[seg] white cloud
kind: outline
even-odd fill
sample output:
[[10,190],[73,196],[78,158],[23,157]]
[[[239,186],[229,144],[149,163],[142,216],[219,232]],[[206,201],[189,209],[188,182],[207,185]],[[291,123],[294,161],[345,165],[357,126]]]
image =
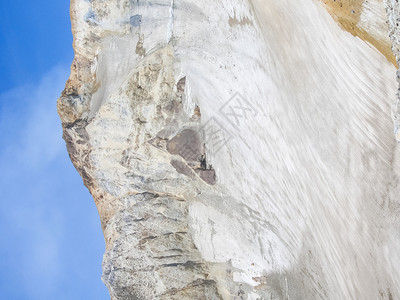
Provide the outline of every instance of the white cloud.
[[44,76],[37,85],[28,85],[16,88],[0,95],[0,203],[0,239],[2,243],[0,250],[0,287],[3,299],[109,299],[107,291],[100,279],[101,273],[101,262],[104,245],[99,218],[94,203],[69,159],[62,136],[61,124],[56,109],[56,101],[62,91],[69,73],[69,68],[60,66],[53,69]]
[[[12,153],[15,158],[18,158],[20,163],[25,163],[31,166],[37,166],[40,164],[47,163],[56,157],[57,154],[64,150],[64,145],[60,139],[61,129],[60,122],[56,112],[56,101],[62,90],[68,76],[69,70],[64,67],[56,67],[45,75],[37,87],[32,85],[17,88],[0,95],[0,101],[3,107],[1,116],[0,129],[7,131],[11,130],[15,132],[14,141],[6,146],[7,151]],[[19,106],[15,107],[15,102],[19,102]],[[9,128],[10,124],[18,128]],[[18,124],[12,124],[17,119]],[[20,114],[15,116],[16,111]],[[9,117],[6,113],[11,114]]]
[[0,226],[0,236],[5,237],[2,252],[9,260],[1,262],[3,273],[23,279],[21,288],[34,299],[47,299],[56,288],[60,275],[62,258],[60,254],[61,239],[65,225],[62,215],[48,201],[57,196],[52,194],[53,190],[52,185],[56,179],[52,177],[52,164],[64,154],[65,146],[61,138],[61,126],[56,111],[56,100],[60,94],[68,76],[68,68],[62,67],[56,67],[45,75],[37,86],[29,85],[16,88],[0,95],[0,132],[4,132],[0,140],[0,163],[2,170],[0,177],[0,183],[3,196],[0,199],[2,207]]

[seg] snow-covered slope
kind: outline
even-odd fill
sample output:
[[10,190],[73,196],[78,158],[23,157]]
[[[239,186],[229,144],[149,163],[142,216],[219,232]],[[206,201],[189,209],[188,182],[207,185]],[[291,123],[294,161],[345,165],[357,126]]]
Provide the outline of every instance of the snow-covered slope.
[[[94,197],[102,222],[106,245],[103,267],[103,278],[113,299],[393,299],[400,297],[400,261],[398,177],[399,173],[398,148],[393,136],[390,106],[396,92],[395,67],[369,43],[342,29],[321,3],[311,0],[193,1],[189,0],[155,1],[94,1],[74,0],[71,5],[76,56],[69,82],[59,102],[59,112],[63,121],[64,135],[71,158]],[[382,25],[363,14],[362,29],[381,36]]]

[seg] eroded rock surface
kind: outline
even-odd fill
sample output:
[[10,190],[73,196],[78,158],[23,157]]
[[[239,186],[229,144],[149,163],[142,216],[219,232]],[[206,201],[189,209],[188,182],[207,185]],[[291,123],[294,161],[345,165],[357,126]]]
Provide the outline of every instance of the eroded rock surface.
[[[321,2],[312,0],[192,1],[73,0],[70,4],[75,54],[70,78],[58,102],[58,110],[63,124],[64,136],[71,159],[92,195],[98,208],[106,244],[102,278],[114,299],[396,299],[400,297],[399,149],[393,137],[390,106],[396,92],[395,68],[387,50],[390,43],[384,32],[381,1],[357,1],[357,11],[349,12],[326,0],[331,16]],[[396,49],[397,1],[388,1],[392,43]],[[338,1],[346,9],[352,9],[347,1]]]

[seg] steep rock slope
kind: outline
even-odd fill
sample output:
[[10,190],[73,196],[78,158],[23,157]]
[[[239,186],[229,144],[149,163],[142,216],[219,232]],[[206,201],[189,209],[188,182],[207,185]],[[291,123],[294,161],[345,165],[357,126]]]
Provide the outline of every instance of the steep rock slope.
[[[197,1],[73,0],[71,4],[75,55],[70,78],[57,104],[70,157],[94,198],[99,212],[106,243],[102,278],[109,289],[112,299],[395,299],[400,296],[400,265],[398,177],[398,148],[393,137],[389,103],[396,93],[395,67],[374,47],[338,26],[321,3],[310,0]],[[364,29],[371,37],[379,33],[373,25]]]

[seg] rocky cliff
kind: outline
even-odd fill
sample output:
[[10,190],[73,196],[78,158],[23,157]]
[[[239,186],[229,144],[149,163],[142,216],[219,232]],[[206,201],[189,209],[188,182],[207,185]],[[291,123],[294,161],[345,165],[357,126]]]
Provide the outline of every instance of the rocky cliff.
[[[396,60],[390,50],[390,44],[399,60],[398,26],[399,6],[396,0],[343,1],[233,0],[194,1],[190,0],[71,0],[71,15],[75,54],[70,77],[57,104],[66,143],[71,159],[93,197],[100,215],[106,246],[103,263],[103,280],[114,299],[400,299],[399,150],[392,131],[391,105],[396,96]],[[395,102],[393,109],[396,133],[400,108]],[[388,14],[390,31],[386,24],[385,8]]]

